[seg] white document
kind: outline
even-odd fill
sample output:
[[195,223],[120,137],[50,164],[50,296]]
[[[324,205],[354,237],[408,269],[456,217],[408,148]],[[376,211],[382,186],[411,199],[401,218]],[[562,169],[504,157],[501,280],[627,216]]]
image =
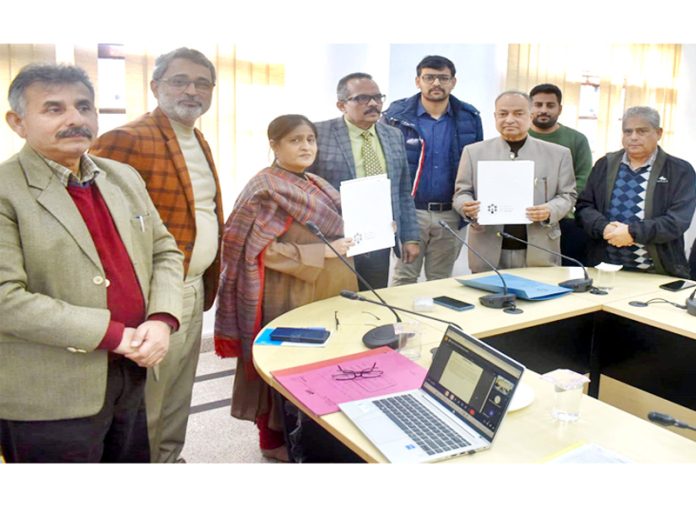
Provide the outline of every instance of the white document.
[[477,169],[477,186],[476,191],[477,199],[481,204],[477,222],[482,225],[513,224],[528,224],[532,222],[526,217],[526,208],[533,206],[534,200],[534,161],[519,160],[517,161],[479,161]]
[[341,202],[345,237],[352,237],[355,244],[348,250],[347,255],[352,256],[391,247],[395,245],[391,200],[391,183],[385,174],[342,181],[340,186]]

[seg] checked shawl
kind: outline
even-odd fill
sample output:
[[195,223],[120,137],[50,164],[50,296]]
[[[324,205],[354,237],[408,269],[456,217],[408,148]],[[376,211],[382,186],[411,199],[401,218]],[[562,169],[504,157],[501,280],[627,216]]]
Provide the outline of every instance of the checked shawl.
[[215,324],[215,351],[221,357],[240,357],[251,365],[251,346],[262,325],[263,314],[264,274],[263,253],[268,246],[287,231],[293,221],[304,225],[308,221],[314,222],[326,237],[342,237],[343,233],[339,194],[327,181],[311,173],[304,173],[307,179],[278,167],[271,167],[262,170],[250,180],[238,198],[225,226],[223,238],[222,266]]

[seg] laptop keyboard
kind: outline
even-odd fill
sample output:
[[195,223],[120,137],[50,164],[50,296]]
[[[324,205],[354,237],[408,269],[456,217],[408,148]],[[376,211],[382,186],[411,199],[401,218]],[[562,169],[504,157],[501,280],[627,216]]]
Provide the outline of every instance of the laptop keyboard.
[[427,410],[411,394],[405,394],[372,402],[429,455],[432,455],[469,445],[467,441]]

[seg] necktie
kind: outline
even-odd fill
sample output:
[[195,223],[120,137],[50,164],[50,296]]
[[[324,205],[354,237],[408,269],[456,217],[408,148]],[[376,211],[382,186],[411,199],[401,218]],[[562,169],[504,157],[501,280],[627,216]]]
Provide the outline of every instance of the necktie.
[[382,174],[384,172],[379,162],[379,160],[370,139],[373,134],[368,131],[363,131],[361,134],[363,141],[361,149],[361,155],[366,176],[372,176]]

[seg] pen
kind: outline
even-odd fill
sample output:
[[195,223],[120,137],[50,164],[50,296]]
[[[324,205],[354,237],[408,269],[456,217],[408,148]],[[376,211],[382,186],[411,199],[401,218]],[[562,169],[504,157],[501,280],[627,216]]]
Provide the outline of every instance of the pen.
[[141,232],[144,232],[145,230],[144,221],[143,216],[139,215],[135,217],[138,219],[140,226]]

